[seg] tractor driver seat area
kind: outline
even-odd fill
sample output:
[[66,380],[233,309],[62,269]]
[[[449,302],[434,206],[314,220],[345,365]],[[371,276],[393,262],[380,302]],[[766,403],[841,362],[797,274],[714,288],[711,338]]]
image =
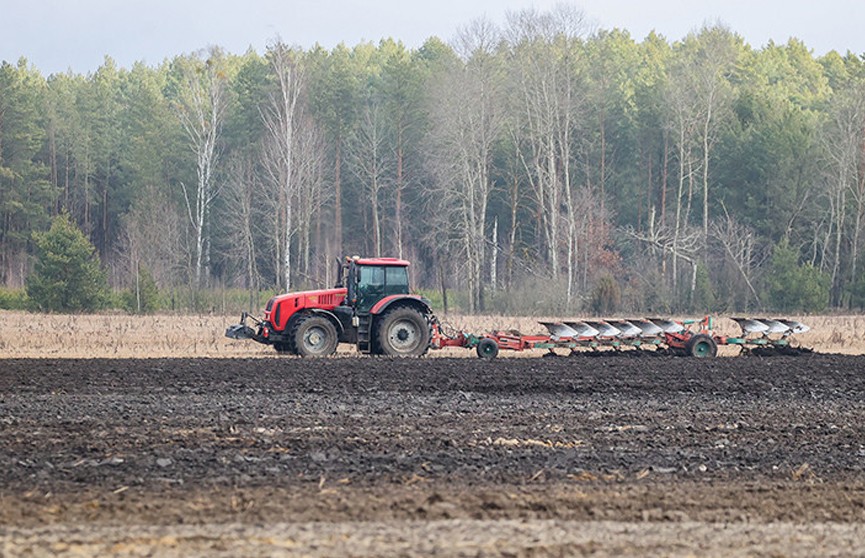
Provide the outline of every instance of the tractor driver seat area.
[[364,266],[360,268],[358,284],[358,299],[357,310],[363,312],[368,312],[376,302],[377,302],[384,296],[385,288],[385,271],[384,267]]
[[357,308],[359,312],[367,312],[381,299],[388,296],[398,294],[409,294],[407,268],[399,266],[361,266],[359,272],[358,291],[358,301]]

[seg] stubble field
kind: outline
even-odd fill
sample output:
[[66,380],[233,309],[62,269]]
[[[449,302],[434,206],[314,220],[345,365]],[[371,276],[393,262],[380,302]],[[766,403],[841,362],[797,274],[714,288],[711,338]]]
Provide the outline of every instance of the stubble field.
[[[43,315],[20,312],[0,311],[0,358],[171,358],[194,357],[226,358],[275,357],[274,349],[251,342],[236,341],[224,337],[225,327],[238,321],[239,316],[209,315],[162,315],[131,316],[123,314],[89,315]],[[850,315],[846,316],[788,316],[810,325],[812,331],[800,336],[801,343],[824,353],[851,354],[865,354],[865,316]],[[489,316],[455,316],[445,317],[445,322],[456,329],[480,334],[493,329],[517,330],[527,334],[546,333],[539,320],[554,321],[563,317],[536,318]],[[738,327],[730,319],[720,318],[716,320],[716,332],[733,336],[739,333]],[[430,352],[432,357],[473,357],[472,353],[461,348]],[[720,355],[736,355],[737,349],[721,349]],[[340,346],[340,354],[353,355],[353,349]],[[538,356],[509,354],[505,356]]]
[[[369,556],[761,555],[770,556],[857,555],[865,536],[865,356],[830,354],[768,358],[752,357],[712,359],[592,357],[473,359],[466,351],[418,360],[348,357],[314,360],[272,357],[267,349],[221,339],[227,318],[180,318],[72,317],[22,319],[36,340],[41,327],[67,327],[68,342],[39,345],[8,332],[18,315],[7,315],[0,340],[6,358],[0,363],[0,552],[5,555],[234,556],[238,555]],[[843,324],[828,332],[808,319],[819,339],[835,337],[850,350],[855,339]],[[536,332],[530,322],[494,323]],[[147,340],[116,341],[148,330]],[[826,347],[803,335],[803,341],[828,354]],[[186,326],[200,331],[184,336]]]

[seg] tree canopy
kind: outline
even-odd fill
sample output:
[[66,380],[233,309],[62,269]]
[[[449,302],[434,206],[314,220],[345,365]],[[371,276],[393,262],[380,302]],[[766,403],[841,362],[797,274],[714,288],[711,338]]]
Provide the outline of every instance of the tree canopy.
[[[52,238],[79,229],[94,247],[111,286],[130,289],[144,268],[159,287],[228,285],[251,289],[317,286],[333,282],[332,259],[345,254],[390,255],[411,259],[415,286],[457,290],[464,309],[559,313],[597,310],[601,298],[621,310],[719,311],[776,306],[785,310],[815,310],[824,303],[839,309],[861,305],[865,203],[865,57],[847,52],[816,56],[799,40],[753,48],[730,28],[710,24],[675,42],[653,33],[638,43],[625,30],[592,30],[575,9],[562,7],[549,11],[513,12],[501,28],[487,20],[470,21],[449,44],[435,37],[414,50],[393,39],[305,50],[275,40],[264,53],[231,54],[214,47],[151,66],[119,67],[109,56],[95,73],[43,75],[25,60],[0,63],[0,281],[8,287],[28,286],[37,299],[49,300],[47,281],[61,271],[48,269]],[[788,285],[807,280],[802,292]]]

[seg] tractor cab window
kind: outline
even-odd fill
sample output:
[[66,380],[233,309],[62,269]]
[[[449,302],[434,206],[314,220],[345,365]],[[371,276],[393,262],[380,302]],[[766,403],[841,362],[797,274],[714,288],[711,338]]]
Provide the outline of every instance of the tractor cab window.
[[407,268],[405,267],[385,267],[386,283],[386,295],[399,294],[409,294]]
[[385,271],[384,267],[362,266],[359,269],[357,289],[357,311],[364,313],[369,311],[376,302],[384,297],[385,283]]
[[360,267],[359,283],[362,288],[366,287],[368,289],[383,289],[385,284],[385,268],[381,267],[365,266]]
[[357,312],[367,312],[382,298],[395,294],[408,294],[408,282],[407,271],[406,267],[390,266],[359,266],[357,289]]

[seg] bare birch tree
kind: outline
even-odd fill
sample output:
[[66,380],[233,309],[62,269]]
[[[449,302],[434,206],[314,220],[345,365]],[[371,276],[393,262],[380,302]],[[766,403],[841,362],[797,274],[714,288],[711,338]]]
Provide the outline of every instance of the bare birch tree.
[[168,195],[153,186],[146,186],[142,194],[124,218],[122,224],[124,248],[128,253],[128,261],[130,273],[136,273],[143,266],[149,269],[157,283],[163,287],[174,286],[177,275],[183,271],[184,263],[190,256],[189,246],[184,242],[186,230],[183,212],[172,203]]
[[721,123],[729,108],[731,97],[728,77],[735,64],[741,39],[722,26],[707,27],[696,34],[691,34],[677,47],[670,73],[669,86],[666,92],[668,111],[668,129],[675,148],[677,168],[673,240],[671,280],[673,293],[678,290],[679,273],[678,264],[682,251],[678,248],[685,228],[690,224],[695,195],[700,196],[703,254],[707,253],[709,235],[710,209],[710,169],[711,153],[717,139]]
[[[858,254],[865,200],[865,179],[861,175],[865,165],[865,101],[859,88],[854,87],[838,93],[834,101],[823,137],[824,149],[827,159],[825,169],[825,195],[828,211],[828,219],[823,246],[822,265],[830,270],[832,281],[832,304],[841,305],[846,278],[842,272],[843,250],[843,238],[849,233],[851,238],[850,257],[851,280],[857,280]],[[852,231],[847,230],[848,213],[852,211]],[[852,208],[847,206],[852,199]]]
[[855,177],[851,185],[851,193],[855,203],[854,212],[854,219],[851,250],[850,281],[854,283],[858,280],[859,267],[858,267],[863,221],[865,217],[865,88],[859,86],[853,95],[855,109],[850,117],[853,122],[852,128],[856,131],[856,138],[858,145],[856,152]]
[[265,181],[260,196],[269,209],[266,213],[271,231],[279,231],[278,235],[270,235],[267,251],[271,256],[276,283],[286,290],[290,289],[294,280],[301,277],[306,283],[317,282],[310,279],[313,250],[312,238],[314,225],[320,222],[320,208],[333,198],[333,192],[324,188],[323,167],[327,150],[321,131],[311,117],[308,105],[307,86],[303,64],[297,52],[278,42],[269,48],[268,54],[274,79],[273,88],[260,112],[265,128],[265,136],[262,143],[262,163]]
[[385,157],[387,148],[383,109],[373,93],[369,97],[361,112],[357,126],[347,143],[348,162],[352,171],[364,186],[369,202],[369,211],[371,215],[373,239],[373,252],[376,257],[381,257],[383,245],[382,234],[381,203],[380,196],[386,181],[386,176],[389,171],[388,159]]
[[494,55],[499,43],[499,30],[487,20],[480,19],[459,30],[453,47],[461,59],[449,68],[439,85],[443,89],[434,93],[432,112],[433,169],[441,210],[450,213],[452,227],[458,231],[469,293],[468,311],[484,309],[483,269],[484,271],[488,203],[493,184],[491,173],[493,150],[502,128],[503,114],[501,99],[503,78],[500,62]]
[[[509,14],[507,35],[512,49],[513,89],[511,97],[512,112],[516,115],[511,121],[511,134],[516,145],[524,147],[519,152],[527,180],[531,185],[539,211],[550,276],[558,279],[561,269],[559,250],[566,245],[567,295],[568,301],[572,299],[577,263],[577,232],[579,221],[575,174],[577,168],[573,160],[574,133],[579,121],[583,97],[576,82],[576,67],[580,39],[587,29],[581,12],[560,5],[555,11],[542,13],[531,9]],[[564,216],[565,226],[559,224]],[[560,213],[564,204],[565,214]]]
[[295,167],[297,136],[302,108],[300,102],[304,86],[303,72],[297,60],[298,54],[279,40],[268,47],[268,56],[275,84],[261,113],[266,132],[263,148],[263,161],[267,176],[276,193],[276,230],[280,232],[274,246],[275,268],[277,272],[277,284],[286,291],[291,289],[292,258],[292,241],[295,231],[294,215],[298,184]]
[[675,72],[688,72],[687,68],[682,68],[678,63],[672,70],[673,74],[667,94],[670,119],[668,124],[676,152],[677,173],[676,180],[675,209],[672,228],[672,248],[664,251],[672,256],[672,291],[676,293],[678,285],[678,262],[680,251],[678,247],[682,232],[688,224],[690,208],[690,204],[684,204],[687,197],[686,186],[693,184],[693,170],[696,163],[694,151],[695,147],[695,135],[698,124],[695,118],[690,91],[684,86],[684,82]]
[[208,223],[211,207],[218,194],[214,179],[214,174],[220,154],[220,138],[228,103],[226,66],[225,58],[220,48],[212,47],[193,56],[178,58],[175,63],[179,72],[179,83],[173,105],[188,140],[188,146],[195,155],[197,182],[191,200],[189,191],[182,183],[188,216],[195,237],[193,258],[194,262],[194,283],[196,287],[201,287],[202,275],[208,273],[205,253],[209,240],[207,236],[209,229]]
[[[722,250],[718,267],[724,267],[729,264],[733,269],[732,277],[727,280],[731,293],[731,302],[734,307],[747,307],[751,296],[757,307],[762,306],[758,292],[754,285],[753,269],[755,265],[756,254],[755,243],[755,234],[750,228],[739,223],[724,208],[725,218],[712,221],[710,228],[710,233],[716,244],[720,246]],[[746,288],[742,287],[742,282]]]
[[242,267],[245,285],[249,292],[249,307],[252,308],[258,304],[256,298],[259,288],[260,278],[257,262],[258,247],[256,240],[262,237],[262,231],[256,225],[258,215],[256,210],[259,200],[257,195],[261,188],[260,182],[254,171],[252,160],[248,157],[233,159],[228,166],[227,182],[224,197],[226,209],[225,227],[231,234],[232,242],[228,249],[228,255]]
[[695,66],[696,73],[696,95],[700,103],[700,135],[702,155],[701,171],[702,209],[702,225],[704,244],[708,244],[709,232],[709,207],[710,155],[719,134],[720,127],[725,115],[729,111],[732,100],[732,93],[729,81],[729,77],[736,63],[741,42],[740,38],[724,27],[717,25],[712,27],[704,27],[698,37],[699,43],[698,62]]
[[[298,266],[301,274],[306,280],[310,278],[313,253],[312,248],[313,223],[319,222],[322,209],[334,199],[335,195],[332,187],[327,187],[324,177],[324,170],[326,162],[326,145],[323,133],[308,113],[303,112],[299,124],[295,152],[297,156],[295,167],[297,174],[296,182],[298,196],[296,206],[297,213],[296,222],[298,245]],[[323,261],[326,265],[331,262]]]

